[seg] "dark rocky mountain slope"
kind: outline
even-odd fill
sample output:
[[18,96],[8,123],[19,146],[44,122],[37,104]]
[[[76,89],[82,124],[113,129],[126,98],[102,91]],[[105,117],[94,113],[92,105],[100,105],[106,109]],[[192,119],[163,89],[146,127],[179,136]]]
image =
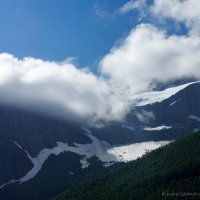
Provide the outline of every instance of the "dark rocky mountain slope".
[[123,122],[107,124],[104,128],[83,127],[79,124],[59,119],[49,117],[10,106],[0,105],[0,199],[5,200],[19,200],[46,199],[96,174],[103,173],[111,170],[122,163],[138,158],[146,152],[154,149],[170,141],[175,140],[191,132],[195,132],[200,130],[200,82],[180,86],[158,92],[153,92],[142,95],[137,100],[133,99],[133,106]]

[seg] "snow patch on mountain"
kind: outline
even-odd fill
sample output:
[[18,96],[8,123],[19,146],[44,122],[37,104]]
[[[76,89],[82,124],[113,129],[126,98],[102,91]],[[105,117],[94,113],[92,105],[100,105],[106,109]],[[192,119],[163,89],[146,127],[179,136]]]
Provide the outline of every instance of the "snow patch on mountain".
[[81,127],[81,128],[84,132],[88,134],[92,134],[92,131],[87,127],[83,127],[85,126]]
[[171,126],[167,126],[163,125],[164,126],[152,127],[145,127],[144,130],[149,131],[159,131],[165,129],[171,129],[172,127]]
[[1,189],[10,184],[13,183],[20,182],[16,180],[9,180],[9,181],[1,185],[0,188]]
[[130,130],[133,131],[135,130],[135,128],[131,126],[127,125],[121,125],[122,128],[125,128]]
[[71,175],[74,175],[74,172],[70,171],[67,172]]
[[80,162],[82,166],[82,170],[83,169],[87,168],[90,164],[85,157],[81,159]]
[[170,106],[172,106],[181,100],[181,98],[171,103]]
[[87,144],[85,147],[82,145],[76,147],[70,146],[69,147],[67,143],[60,142],[57,142],[57,146],[51,149],[47,148],[43,149],[37,156],[38,157],[32,158],[29,154],[29,158],[32,162],[34,166],[33,167],[26,175],[19,180],[21,184],[22,183],[25,182],[29,180],[35,176],[41,169],[44,163],[48,158],[51,155],[58,155],[63,152],[67,152],[68,151],[76,153],[80,155],[85,155],[87,150]]
[[61,142],[57,142],[55,147],[51,148],[46,148],[40,151],[36,157],[31,157],[28,151],[24,149],[16,142],[14,142],[19,148],[26,152],[27,156],[33,164],[33,166],[31,170],[27,172],[24,176],[17,180],[11,180],[4,184],[0,186],[0,189],[11,183],[19,182],[20,184],[29,180],[36,176],[39,171],[41,170],[44,163],[50,155],[58,155],[64,152],[72,152],[82,156],[80,161],[82,169],[88,168],[89,164],[88,159],[95,156],[104,163],[102,166],[107,167],[111,165],[115,162],[127,162],[135,159],[142,156],[146,152],[157,148],[161,146],[170,143],[165,141],[155,142],[145,142],[127,145],[113,146],[106,142],[97,138],[90,133],[92,133],[88,128],[84,130],[85,134],[92,140],[92,143],[86,144],[82,144],[74,143],[74,146],[70,146],[66,143]]
[[113,165],[115,162],[113,161],[111,162],[107,162],[103,164],[104,167],[108,167]]
[[21,149],[22,149],[22,146],[20,145],[15,141],[14,140],[14,144]]
[[190,115],[189,117],[188,115],[188,118],[193,119],[200,122],[200,117],[194,115]]
[[153,104],[158,102],[162,102],[163,100],[167,99],[180,91],[184,89],[190,85],[197,83],[199,83],[200,81],[195,81],[197,82],[192,82],[178,86],[174,87],[168,88],[162,91],[154,91],[150,92],[140,93],[136,95],[134,95],[132,99],[133,105],[138,106],[144,106],[149,104]]
[[129,145],[122,146],[116,147],[111,148],[107,150],[107,152],[113,155],[115,155],[118,162],[126,162],[134,160],[140,157],[145,154],[145,153],[160,147],[169,143],[169,141],[162,141],[158,142],[150,141],[152,142],[147,142],[137,143]]

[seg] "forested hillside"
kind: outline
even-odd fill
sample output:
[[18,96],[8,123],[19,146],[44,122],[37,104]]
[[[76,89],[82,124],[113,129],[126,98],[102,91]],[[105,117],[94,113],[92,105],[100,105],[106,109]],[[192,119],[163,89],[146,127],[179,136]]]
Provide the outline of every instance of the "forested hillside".
[[166,146],[164,146],[147,154],[141,158],[131,162],[103,177],[98,177],[88,182],[66,192],[55,199],[59,200],[63,199],[68,200],[139,200],[144,199],[142,200],[171,199],[169,198],[178,199],[200,199],[200,189],[200,132],[190,134],[186,137],[178,140]]

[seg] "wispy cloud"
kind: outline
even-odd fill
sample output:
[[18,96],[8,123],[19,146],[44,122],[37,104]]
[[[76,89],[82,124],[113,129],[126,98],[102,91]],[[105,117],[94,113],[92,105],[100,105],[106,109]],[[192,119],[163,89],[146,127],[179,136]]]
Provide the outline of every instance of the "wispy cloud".
[[148,5],[148,1],[146,0],[131,0],[126,3],[120,8],[118,9],[118,13],[124,14],[129,12],[131,11],[138,10],[140,14],[141,19],[142,18],[146,16],[153,16],[160,19],[164,22],[168,18],[180,23],[185,23],[186,27],[188,27],[190,31],[191,34],[199,34],[200,30],[200,5],[199,0],[168,0],[156,0],[152,1],[152,3]]
[[158,17],[163,18],[170,18],[178,22],[180,22],[185,23],[185,24],[189,29],[191,34],[199,34],[200,32],[200,5],[199,0],[169,0],[171,1],[165,0],[155,0],[153,5],[151,7],[151,13],[152,13]]
[[147,5],[146,4],[147,0],[132,0],[130,1],[129,1],[120,8],[119,9],[119,13],[125,13],[129,12],[133,10],[142,10],[146,9]]
[[114,14],[110,12],[109,12],[104,5],[101,5],[96,3],[95,5],[94,3],[94,10],[96,14],[97,17],[104,18],[108,18],[112,16]]

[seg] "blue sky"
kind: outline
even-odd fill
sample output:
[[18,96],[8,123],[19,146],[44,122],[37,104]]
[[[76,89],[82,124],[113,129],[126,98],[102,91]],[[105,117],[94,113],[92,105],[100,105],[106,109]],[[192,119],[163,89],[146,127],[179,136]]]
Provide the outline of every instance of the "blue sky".
[[0,52],[7,52],[12,54],[19,58],[30,56],[47,60],[52,60],[61,61],[68,57],[76,57],[79,66],[84,67],[89,65],[93,71],[96,71],[96,65],[101,57],[108,53],[111,48],[120,38],[124,38],[129,32],[138,22],[137,11],[123,15],[114,15],[115,11],[124,4],[128,0],[116,0],[112,1],[94,0],[0,0]]

